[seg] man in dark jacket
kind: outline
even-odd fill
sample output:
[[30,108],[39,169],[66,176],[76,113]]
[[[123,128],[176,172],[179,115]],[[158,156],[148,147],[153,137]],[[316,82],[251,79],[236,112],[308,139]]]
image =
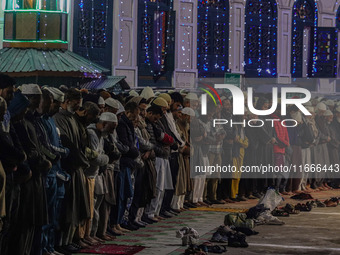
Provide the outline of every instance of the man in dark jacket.
[[120,161],[120,171],[117,176],[118,180],[118,192],[119,196],[117,199],[116,217],[117,221],[117,229],[125,231],[121,227],[128,229],[137,229],[138,227],[134,226],[132,222],[128,222],[121,226],[120,226],[123,222],[124,213],[127,208],[127,203],[128,199],[133,197],[133,189],[131,179],[131,174],[135,167],[135,160],[139,154],[138,148],[136,146],[136,138],[133,123],[138,117],[140,111],[138,106],[136,102],[132,102],[125,105],[125,112],[119,121],[117,128],[117,134],[118,138],[122,144],[126,145],[130,148],[126,153],[122,154]]

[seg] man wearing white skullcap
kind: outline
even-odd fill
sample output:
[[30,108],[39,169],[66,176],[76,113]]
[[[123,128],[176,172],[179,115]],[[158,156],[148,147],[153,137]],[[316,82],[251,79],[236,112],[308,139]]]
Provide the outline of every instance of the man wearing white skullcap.
[[332,112],[334,110],[335,102],[332,100],[328,100],[326,101],[325,102],[326,106],[328,106],[328,107]]
[[195,112],[192,108],[188,107],[184,107],[186,108],[183,108],[181,112],[183,112],[181,113],[187,115],[191,117],[195,117]]
[[89,148],[97,152],[98,157],[90,162],[90,167],[86,169],[86,176],[89,181],[96,184],[90,189],[90,198],[93,203],[89,203],[95,206],[91,209],[94,211],[93,215],[92,224],[91,237],[95,237],[100,235],[101,238],[105,238],[107,240],[108,237],[101,231],[98,232],[99,223],[100,219],[100,214],[99,210],[102,204],[105,193],[105,176],[104,172],[99,173],[100,167],[106,166],[109,162],[109,156],[105,154],[104,147],[104,138],[113,132],[117,125],[118,121],[117,117],[114,113],[108,112],[103,112],[99,118],[99,122],[91,124],[87,127],[87,129],[89,136]]
[[27,95],[41,95],[42,93],[41,89],[40,88],[37,84],[24,84],[20,86],[20,91],[21,89],[22,94]]
[[199,102],[198,99],[199,101],[197,94],[191,92],[187,94],[184,99],[183,106],[184,107],[189,107],[193,109],[194,111],[197,110],[198,106],[199,106]]
[[316,107],[316,111],[319,116],[322,116],[323,114],[327,109],[327,106],[323,103],[321,102],[317,104]]
[[109,98],[105,100],[105,107],[104,112],[110,112],[116,114],[118,112],[119,108],[120,104],[119,106],[119,101],[115,99],[111,98]]
[[147,87],[145,87],[141,93],[140,96],[146,99],[146,100],[153,99],[151,98],[155,97],[155,95],[152,89],[153,88]]
[[[52,194],[58,189],[64,189],[64,182],[70,181],[70,175],[63,170],[60,164],[60,160],[58,160],[53,162],[52,168],[46,177],[46,189],[48,212],[54,212],[53,214],[49,214],[49,220],[54,224],[50,224],[43,226],[42,238],[44,239],[42,250],[52,252],[51,248],[54,246],[56,236],[54,234],[58,225],[60,214],[57,209],[64,197],[60,195],[56,197]],[[61,104],[64,100],[64,93],[59,90],[59,89],[51,87],[44,87],[42,92],[43,94],[43,115],[41,120],[49,140],[50,144],[54,151],[58,153],[64,159],[69,153],[69,149],[64,147],[63,146],[60,141],[60,132],[55,123],[53,116],[59,111]]]
[[[316,109],[317,113],[315,117],[315,121],[319,131],[319,141],[315,148],[314,158],[315,164],[319,164],[323,166],[328,165],[330,164],[329,157],[328,144],[331,140],[329,129],[329,125],[328,123],[330,118],[332,118],[331,113],[323,102],[317,104]],[[317,188],[324,189],[328,186],[324,179],[320,178],[321,176],[320,175],[315,178],[316,179],[315,184],[313,184],[312,188]]]

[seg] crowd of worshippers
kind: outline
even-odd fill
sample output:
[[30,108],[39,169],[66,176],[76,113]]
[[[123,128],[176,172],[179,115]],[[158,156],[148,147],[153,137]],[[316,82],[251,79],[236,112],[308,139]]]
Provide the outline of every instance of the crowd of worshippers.
[[[291,178],[283,174],[274,178],[244,179],[239,171],[229,177],[200,175],[193,178],[190,174],[190,157],[198,158],[206,165],[233,165],[239,169],[242,165],[256,165],[265,164],[280,165],[293,164],[297,165],[314,164],[326,165],[339,163],[340,127],[340,107],[337,102],[318,98],[305,105],[312,115],[304,117],[296,106],[289,109],[289,117],[297,121],[299,126],[287,128],[275,121],[274,128],[270,123],[258,128],[222,125],[213,129],[211,119],[261,119],[269,116],[257,116],[248,112],[242,117],[232,115],[232,97],[222,96],[223,105],[219,107],[210,107],[207,115],[199,117],[200,103],[197,93],[185,91],[170,91],[162,93],[146,87],[139,93],[133,90],[129,93],[116,95],[105,90],[91,91],[69,88],[63,85],[58,88],[33,84],[15,85],[15,79],[0,74],[0,253],[4,255],[39,254],[70,254],[103,242],[111,240],[115,237],[177,215],[187,209],[214,204],[233,203],[261,197],[270,185],[283,194],[297,193],[302,191],[325,190],[338,187],[336,180],[325,178],[315,173],[305,173],[298,178]],[[271,103],[266,97],[258,97],[255,108],[263,110],[268,109]],[[281,119],[279,108],[271,117]]]

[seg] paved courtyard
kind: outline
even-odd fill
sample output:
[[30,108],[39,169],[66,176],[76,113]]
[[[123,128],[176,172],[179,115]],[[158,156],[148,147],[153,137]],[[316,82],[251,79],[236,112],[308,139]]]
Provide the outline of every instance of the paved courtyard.
[[[254,236],[247,237],[249,248],[227,248],[226,254],[243,254],[247,255],[256,254],[314,254],[318,255],[329,254],[340,254],[340,206],[333,208],[315,208],[310,212],[302,212],[297,215],[290,215],[290,217],[280,217],[286,224],[282,226],[258,226],[254,229],[260,233]],[[182,213],[178,216],[130,233],[124,236],[119,237],[111,243],[117,244],[130,245],[142,245],[147,248],[138,253],[140,255],[161,255],[165,254],[178,255],[183,253],[186,248],[181,246],[181,240],[175,237],[175,231],[184,226],[188,226],[192,227],[198,231],[201,237],[201,242],[209,240],[217,227],[223,223],[225,212],[197,211],[187,211]],[[215,206],[223,208],[249,208],[257,203],[256,199],[246,202]],[[340,196],[340,191],[323,191],[325,192],[312,193],[313,197],[323,200],[335,196]],[[295,201],[287,198],[282,204],[289,202],[297,203],[300,201]]]

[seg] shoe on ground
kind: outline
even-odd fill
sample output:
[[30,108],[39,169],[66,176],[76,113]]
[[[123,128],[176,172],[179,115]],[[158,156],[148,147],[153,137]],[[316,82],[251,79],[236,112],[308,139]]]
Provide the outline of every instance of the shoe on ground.
[[169,214],[170,213],[164,212],[162,212],[158,215],[161,217],[166,219],[171,218],[174,216]]
[[166,212],[172,216],[179,216],[177,215],[179,214],[174,212],[170,210],[168,211],[164,211]]
[[65,246],[63,246],[62,249],[69,253],[76,253],[80,251],[80,250],[81,249],[77,248],[71,244]]
[[131,223],[139,228],[145,228],[145,225],[138,223],[140,222],[133,221],[135,222]]
[[243,196],[237,198],[239,199],[237,200],[242,201],[247,201],[247,199]]
[[134,231],[139,229],[139,227],[135,225],[130,222],[122,224],[121,225],[121,229],[122,227],[123,231],[125,230]]
[[203,202],[208,205],[212,205],[212,202],[209,200],[204,200]]
[[146,218],[154,223],[160,222],[159,221],[158,217],[154,216],[156,217],[147,217],[149,218]]
[[181,210],[171,208],[170,211],[171,212],[178,214],[182,213],[181,212]]
[[251,199],[257,199],[255,196],[251,195],[250,195],[246,198]]
[[144,222],[149,223],[147,224],[152,224],[158,222],[158,219],[157,221],[153,220],[152,221],[149,217],[145,216],[142,216],[141,220]]

